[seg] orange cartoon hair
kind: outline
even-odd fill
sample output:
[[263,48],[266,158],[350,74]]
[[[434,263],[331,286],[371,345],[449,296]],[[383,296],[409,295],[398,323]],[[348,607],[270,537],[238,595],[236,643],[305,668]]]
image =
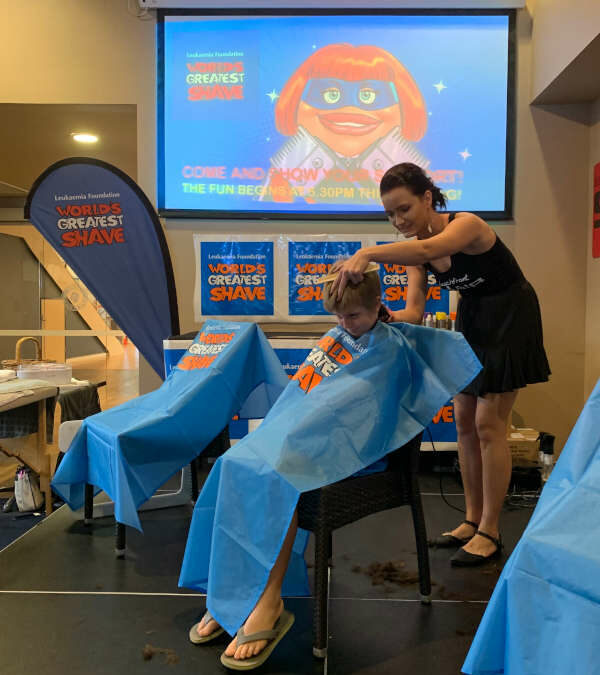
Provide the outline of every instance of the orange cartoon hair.
[[275,121],[278,131],[284,135],[294,135],[297,130],[296,114],[300,99],[308,80],[312,78],[335,77],[351,81],[370,79],[394,82],[401,106],[403,123],[402,134],[407,140],[417,141],[424,135],[427,125],[427,118],[424,101],[417,84],[403,65],[387,51],[381,48],[369,45],[355,46],[343,43],[328,45],[316,51],[303,62],[288,80],[282,90],[275,109]]

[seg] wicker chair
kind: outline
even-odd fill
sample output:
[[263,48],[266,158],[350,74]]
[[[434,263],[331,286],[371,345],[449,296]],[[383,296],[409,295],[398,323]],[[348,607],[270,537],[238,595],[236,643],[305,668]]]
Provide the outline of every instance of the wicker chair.
[[298,506],[299,527],[315,533],[313,635],[313,654],[319,658],[324,658],[327,652],[328,590],[328,562],[332,554],[332,531],[374,513],[404,505],[410,505],[412,511],[418,559],[421,603],[430,604],[431,585],[426,531],[417,474],[420,445],[422,433],[405,445],[389,455],[389,466],[386,471],[359,477],[352,477],[334,484],[302,494]]

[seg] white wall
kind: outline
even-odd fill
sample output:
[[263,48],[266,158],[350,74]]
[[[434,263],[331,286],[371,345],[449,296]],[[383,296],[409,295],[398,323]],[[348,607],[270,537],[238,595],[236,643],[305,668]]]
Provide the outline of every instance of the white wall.
[[138,182],[153,202],[155,194],[156,147],[153,141],[156,122],[155,97],[155,21],[141,21],[127,11],[127,0],[38,0],[23,2],[0,0],[0,102],[15,103],[91,103],[98,104],[122,103],[137,104],[138,138],[147,140],[138,144]]
[[600,32],[600,0],[537,0],[528,4],[534,15],[533,50],[533,73],[531,85],[531,100],[535,99],[581,52]]
[[[535,99],[563,72],[600,33],[600,0],[537,0],[529,4],[534,16],[531,100]],[[587,158],[582,153],[577,180],[582,180],[585,187],[575,191],[572,201],[573,208],[578,209],[574,199],[584,200],[587,207],[585,222],[580,225],[579,216],[570,218],[574,230],[568,242],[569,233],[565,231],[565,245],[572,246],[575,238],[584,237],[585,260],[580,273],[585,279],[584,381],[583,396],[587,398],[600,375],[600,259],[591,258],[592,240],[592,200],[593,166],[600,161],[600,98],[587,107],[589,134]],[[566,94],[569,90],[569,82],[564,82],[563,75],[562,89]],[[572,332],[571,325],[565,320],[565,331]],[[563,316],[562,306],[557,303],[558,313]],[[588,173],[584,178],[580,175],[583,168]],[[565,219],[570,206],[565,204]],[[577,91],[577,84],[573,81],[573,91]],[[569,77],[574,77],[572,70],[568,70]],[[556,180],[564,180],[557,174]],[[574,356],[578,362],[577,351]],[[538,116],[544,113],[536,112]]]
[[[534,107],[529,106],[532,74],[532,23],[527,11],[521,11],[518,18],[517,116],[514,240],[512,248],[526,276],[537,290],[542,311],[545,343],[552,371],[551,381],[546,384],[531,385],[519,394],[515,409],[527,425],[556,434],[557,448],[561,448],[583,405],[583,368],[586,284],[582,270],[585,266],[585,225],[587,217],[587,161],[589,150],[589,129],[585,105]],[[538,0],[536,7],[544,0]]]
[[[592,258],[592,219],[593,207],[591,196],[588,200],[589,206],[587,222],[587,298],[585,355],[585,396],[588,396],[600,377],[600,258]],[[593,184],[593,168],[595,164],[600,163],[600,98],[592,105],[591,116],[591,125],[589,176],[588,181],[591,187]]]

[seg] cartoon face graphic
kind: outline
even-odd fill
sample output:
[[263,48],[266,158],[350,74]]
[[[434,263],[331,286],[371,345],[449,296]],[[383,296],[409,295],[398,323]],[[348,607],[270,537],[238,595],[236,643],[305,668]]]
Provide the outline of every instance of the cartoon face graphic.
[[403,137],[410,141],[419,141],[425,133],[427,122],[424,100],[416,83],[408,71],[392,54],[381,48],[369,45],[332,44],[317,50],[300,65],[283,87],[275,111],[275,123],[281,134],[293,136],[300,126],[341,156],[351,157],[361,154],[379,139],[383,138],[395,127],[399,128]]
[[402,126],[402,114],[394,83],[371,79],[355,81],[346,80],[333,78],[312,78],[308,80],[297,110],[297,123],[340,155],[353,156],[361,154],[379,138],[387,135],[393,128]]

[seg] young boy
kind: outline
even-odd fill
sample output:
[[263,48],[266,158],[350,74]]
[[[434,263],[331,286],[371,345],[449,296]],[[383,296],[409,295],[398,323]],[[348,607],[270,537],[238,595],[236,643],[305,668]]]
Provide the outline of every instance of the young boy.
[[[404,325],[387,326],[377,320],[382,307],[379,277],[376,268],[356,284],[348,284],[339,300],[331,293],[332,279],[323,284],[324,307],[338,317],[338,324],[323,336],[255,432],[241,440],[216,462],[196,504],[179,585],[207,590],[207,605],[218,621],[208,613],[190,629],[190,640],[196,644],[208,643],[226,630],[232,634],[243,624],[220,659],[227,668],[247,670],[260,666],[292,625],[295,617],[283,607],[282,586],[293,549],[295,557],[289,572],[296,572],[297,501],[302,492],[331,484],[358,472],[414,438],[430,421],[440,407],[475,376],[480,366],[461,335]],[[419,341],[425,346],[421,355]]]
[[[374,270],[366,274],[360,283],[347,285],[340,300],[330,293],[333,279],[324,283],[323,292],[323,306],[329,312],[336,315],[339,326],[353,338],[358,341],[376,325],[381,308],[381,290],[378,272]],[[293,623],[293,616],[284,610],[281,594],[283,581],[297,531],[297,513],[294,513],[291,525],[286,536],[280,553],[271,572],[265,589],[256,606],[247,619],[243,628],[246,639],[254,633],[262,631],[269,631],[275,627],[276,633],[270,641],[269,647],[274,647]],[[263,660],[259,663],[257,658],[269,643],[263,638],[240,644],[239,635],[231,641],[225,652],[223,664],[234,669],[237,662],[243,662],[246,670],[256,660],[256,668]],[[196,644],[203,644],[222,634],[223,630],[208,613],[190,631],[190,640]]]
[[[384,308],[381,302],[381,288],[377,268],[364,275],[363,280],[357,284],[348,284],[340,300],[330,292],[334,279],[325,282],[323,288],[323,305],[325,310],[337,316],[338,324],[354,338],[358,338],[374,327]],[[332,269],[337,270],[337,262]]]

